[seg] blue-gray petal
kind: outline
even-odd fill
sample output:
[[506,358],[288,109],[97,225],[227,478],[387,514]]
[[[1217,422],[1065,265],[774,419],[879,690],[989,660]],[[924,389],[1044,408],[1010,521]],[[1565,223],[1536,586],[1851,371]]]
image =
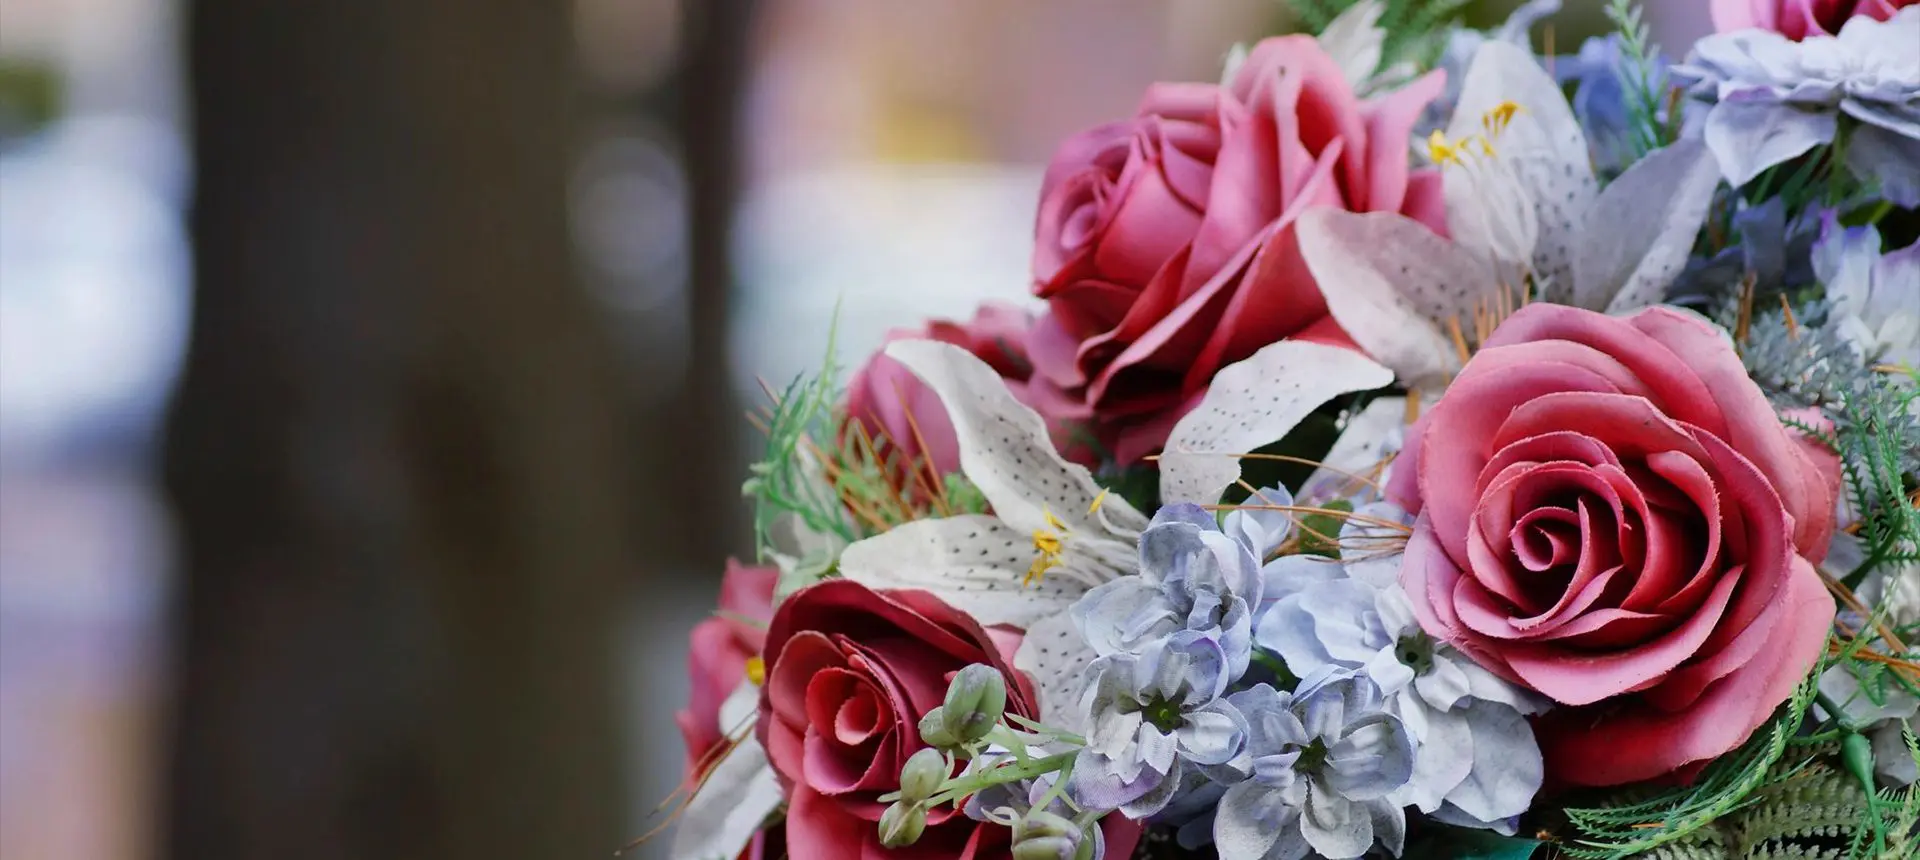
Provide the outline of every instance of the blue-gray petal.
[[1736,187],[1743,186],[1768,168],[1792,159],[1821,144],[1832,141],[1837,121],[1833,113],[1802,111],[1763,95],[1744,94],[1722,102],[1712,108],[1707,119],[1704,140],[1718,161],[1727,180]]
[[1863,179],[1877,183],[1881,196],[1904,208],[1920,208],[1920,136],[1908,137],[1881,127],[1863,126],[1850,138],[1845,155],[1847,169]]
[[1328,755],[1323,773],[1329,787],[1349,799],[1366,801],[1385,797],[1405,785],[1413,774],[1415,747],[1407,728],[1398,718],[1386,713],[1378,713],[1348,724],[1344,735],[1328,747]]
[[1307,801],[1300,823],[1303,836],[1313,849],[1331,860],[1350,860],[1361,857],[1373,846],[1374,838],[1371,813],[1366,806],[1346,799],[1317,781],[1309,781]]
[[1187,714],[1184,723],[1175,733],[1182,757],[1197,765],[1215,765],[1227,763],[1238,754],[1244,744],[1248,727],[1246,721],[1235,708],[1222,700]]

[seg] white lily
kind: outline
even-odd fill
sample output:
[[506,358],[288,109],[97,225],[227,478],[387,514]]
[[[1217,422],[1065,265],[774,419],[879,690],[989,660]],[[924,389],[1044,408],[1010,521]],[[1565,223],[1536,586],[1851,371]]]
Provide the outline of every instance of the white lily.
[[1559,87],[1526,49],[1493,40],[1480,46],[1465,76],[1460,101],[1447,131],[1430,139],[1429,152],[1442,167],[1449,240],[1398,214],[1316,209],[1303,214],[1297,228],[1305,261],[1325,293],[1331,315],[1367,351],[1413,388],[1438,389],[1460,369],[1467,349],[1523,297],[1529,278],[1541,299],[1616,313],[1658,302],[1686,259],[1719,180],[1718,166],[1703,146],[1689,140],[1652,152],[1599,192],[1590,164],[1586,141]]
[[714,761],[679,816],[669,856],[675,860],[706,860],[737,857],[750,842],[762,822],[784,802],[784,794],[764,750],[751,730],[759,702],[759,686],[752,683],[741,683],[723,703],[719,713],[722,730],[730,735],[746,734],[722,756]]
[[[1080,716],[1074,712],[1086,668],[1094,656],[1066,611],[1092,587],[1138,571],[1137,539],[1149,521],[1128,503],[1101,490],[1085,468],[1066,461],[1056,452],[1040,416],[1014,398],[996,372],[965,350],[931,341],[903,341],[888,346],[886,354],[911,370],[941,398],[956,431],[962,471],[989,502],[993,513],[914,521],[849,546],[839,559],[840,574],[870,587],[925,589],[986,625],[1011,624],[1027,630],[1013,665],[1035,679],[1044,721],[1059,728],[1079,731]],[[1247,360],[1222,370],[1200,406],[1180,423],[1161,463],[1163,498],[1213,501],[1239,476],[1236,456],[1283,434],[1309,412],[1337,394],[1383,386],[1391,380],[1389,371],[1351,351],[1317,344],[1287,342],[1269,346]]]

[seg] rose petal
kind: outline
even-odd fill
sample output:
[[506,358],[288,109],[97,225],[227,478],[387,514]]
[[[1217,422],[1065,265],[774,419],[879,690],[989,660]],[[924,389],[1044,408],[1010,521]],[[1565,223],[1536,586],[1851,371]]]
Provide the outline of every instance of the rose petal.
[[1321,202],[1310,191],[1295,201],[1297,205],[1281,216],[1279,230],[1268,239],[1250,263],[1221,316],[1222,324],[1215,328],[1188,370],[1182,390],[1200,390],[1222,364],[1251,354],[1263,346],[1287,338],[1326,316],[1326,304],[1320,289],[1302,260],[1293,219],[1303,206]]
[[1835,490],[1830,471],[1809,468],[1811,454],[1788,435],[1764,395],[1750,379],[1724,333],[1696,315],[1665,308],[1653,308],[1631,316],[1629,323],[1670,350],[1690,373],[1698,377],[1725,419],[1723,428],[1683,418],[1668,404],[1669,413],[1718,437],[1760,469],[1794,520],[1794,544],[1802,554],[1816,561],[1823,555],[1831,531]]
[[[1284,303],[1290,300],[1298,301],[1302,290],[1313,288],[1285,275],[1260,277],[1259,267],[1266,248],[1296,213],[1275,213],[1239,251],[1222,260],[1225,264],[1203,280],[1188,280],[1195,288],[1122,350],[1090,385],[1088,399],[1098,402],[1109,397],[1108,389],[1125,385],[1124,377],[1139,368],[1183,371],[1187,380],[1195,379],[1194,366],[1208,368],[1198,376],[1204,380],[1227,354],[1227,337],[1239,337],[1243,349],[1272,341],[1254,341],[1238,335],[1236,323],[1245,316],[1250,324],[1260,321],[1259,312],[1283,311],[1276,329],[1297,330],[1312,321],[1312,316],[1298,318]],[[1303,181],[1308,189],[1328,188],[1340,145],[1336,140],[1315,162],[1314,171]],[[1188,272],[1202,264],[1198,239],[1196,243]],[[1248,289],[1249,278],[1255,278],[1254,289]],[[1317,317],[1318,307],[1307,309]],[[1315,198],[1308,202],[1330,202]]]
[[1755,659],[1715,682],[1685,709],[1673,711],[1644,707],[1595,712],[1584,709],[1560,709],[1540,719],[1535,726],[1550,774],[1575,785],[1610,786],[1651,779],[1688,764],[1710,760],[1737,748],[1792,692],[1811,667],[1828,635],[1834,613],[1834,603],[1806,562],[1796,558],[1789,588],[1778,602],[1779,623],[1765,633],[1771,647],[1760,650]]
[[[1626,609],[1676,614],[1690,610],[1698,595],[1704,594],[1712,573],[1719,565],[1723,521],[1718,491],[1704,466],[1697,459],[1678,452],[1662,452],[1647,456],[1645,463],[1651,472],[1683,491],[1695,506],[1700,518],[1673,525],[1666,514],[1649,516],[1646,555],[1638,581],[1621,606]],[[1696,559],[1692,573],[1686,576],[1682,564]]]
[[1367,165],[1371,168],[1364,194],[1350,202],[1357,211],[1402,211],[1407,197],[1410,172],[1405,154],[1406,143],[1423,111],[1444,90],[1446,79],[1445,70],[1435,70],[1403,86],[1384,97],[1372,100],[1363,109],[1368,145],[1365,151]]
[[[1614,387],[1603,374],[1579,366],[1554,362],[1514,363],[1482,373],[1464,371],[1424,421],[1418,480],[1425,511],[1431,514],[1437,536],[1457,565],[1467,566],[1466,533],[1475,502],[1469,494],[1496,450],[1509,414],[1536,398],[1567,396],[1569,392],[1613,393]],[[1520,438],[1535,433],[1507,433]]]
[[1711,635],[1740,581],[1738,569],[1722,575],[1706,603],[1681,625],[1655,639],[1620,651],[1596,654],[1572,653],[1558,646],[1517,644],[1502,648],[1502,658],[1529,687],[1565,705],[1586,705],[1616,696],[1663,676],[1697,653]]
[[[1658,337],[1652,336],[1631,321],[1673,311],[1648,310],[1629,318],[1618,318],[1561,305],[1535,302],[1517,310],[1497,328],[1481,349],[1483,353],[1495,347],[1543,341],[1568,341],[1590,347],[1631,373],[1646,389],[1646,394],[1670,420],[1701,426],[1717,434],[1724,432],[1729,416],[1723,416],[1707,383],[1692,369],[1690,362]],[[1716,335],[1706,332],[1731,353],[1723,335]],[[1753,385],[1743,377],[1741,384],[1751,389]]]

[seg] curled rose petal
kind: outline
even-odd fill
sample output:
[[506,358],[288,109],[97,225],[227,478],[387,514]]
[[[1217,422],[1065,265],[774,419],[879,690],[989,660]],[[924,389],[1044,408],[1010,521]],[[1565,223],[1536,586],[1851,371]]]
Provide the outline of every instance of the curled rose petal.
[[1050,306],[1032,334],[1034,403],[1052,419],[1077,421],[1123,466],[1159,450],[1178,420],[1197,405],[1215,374],[1270,344],[1294,338],[1354,348],[1351,339],[1330,320],[1324,295],[1303,259],[1296,223],[1303,213],[1318,208],[1402,214],[1436,230],[1444,228],[1435,170],[1409,168],[1410,129],[1445,84],[1440,73],[1425,75],[1389,92],[1361,99],[1335,59],[1312,37],[1296,35],[1261,40],[1225,84],[1154,84],[1133,118],[1088,129],[1060,145],[1044,177],[1035,232],[1034,292]]
[[1468,362],[1440,402],[1413,427],[1391,490],[1418,517],[1401,574],[1421,625],[1494,673],[1562,704],[1536,726],[1551,779],[1568,784],[1609,785],[1655,777],[1725,753],[1746,739],[1790,693],[1818,655],[1835,608],[1813,569],[1831,534],[1838,460],[1783,424],[1745,373],[1726,336],[1698,317],[1658,308],[1623,318],[1538,303],[1515,312]]

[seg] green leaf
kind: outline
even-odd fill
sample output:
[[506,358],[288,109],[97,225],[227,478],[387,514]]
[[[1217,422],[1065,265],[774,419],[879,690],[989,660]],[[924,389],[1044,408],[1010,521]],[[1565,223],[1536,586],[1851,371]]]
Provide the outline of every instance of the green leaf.
[[1530,860],[1544,843],[1539,840],[1515,836],[1504,836],[1493,831],[1443,826],[1430,828],[1421,838],[1410,844],[1404,856],[1405,860]]

